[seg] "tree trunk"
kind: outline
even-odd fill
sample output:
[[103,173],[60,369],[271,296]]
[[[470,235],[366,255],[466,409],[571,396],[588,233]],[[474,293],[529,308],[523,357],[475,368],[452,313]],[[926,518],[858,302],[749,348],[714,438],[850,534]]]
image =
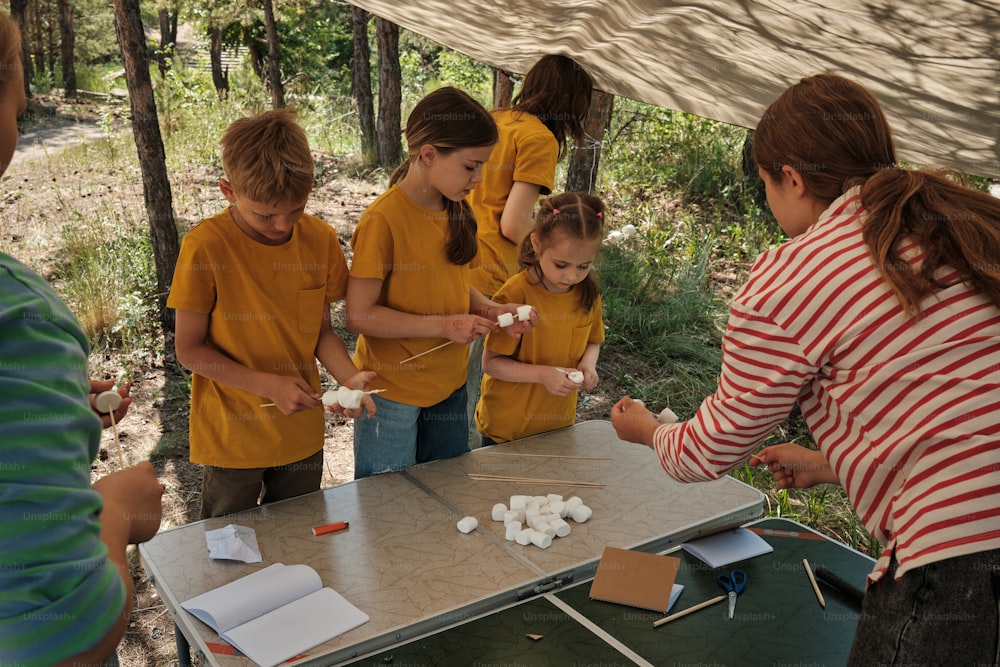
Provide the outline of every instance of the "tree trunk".
[[358,110],[361,134],[363,163],[370,168],[378,163],[378,148],[375,121],[373,93],[371,83],[370,60],[370,50],[368,38],[368,26],[369,16],[366,11],[356,6],[352,6],[353,53],[351,63],[351,92]]
[[31,42],[33,49],[34,59],[34,63],[36,74],[40,75],[45,73],[47,60],[45,54],[45,43],[46,43],[42,17],[43,8],[36,3],[29,3],[30,20],[32,33],[32,38]]
[[64,93],[65,97],[76,97],[77,89],[74,54],[75,50],[75,43],[74,10],[69,0],[58,0],[58,6],[60,37],[60,58]]
[[229,86],[228,71],[223,71],[222,64],[222,52],[223,46],[222,35],[222,31],[220,27],[216,26],[211,28],[210,35],[210,53],[211,71],[214,85],[220,99],[226,99],[229,91]]
[[28,0],[11,0],[10,5],[12,18],[17,22],[20,28],[20,33],[22,45],[21,54],[24,87],[26,97],[31,98],[31,87],[34,77],[34,69],[31,56],[31,46],[30,32],[27,17],[27,10]]
[[379,62],[378,84],[379,90],[378,121],[378,159],[380,167],[393,168],[399,165],[402,159],[401,134],[401,70],[399,60],[399,31],[397,25],[381,18],[376,18],[376,28]]
[[160,43],[155,53],[155,57],[161,77],[165,77],[173,54],[174,42],[176,37],[171,35],[170,24],[170,11],[166,8],[160,8],[157,13],[160,32]]
[[[166,167],[165,156],[150,76],[146,41],[141,19],[139,0],[114,0],[115,27],[124,62],[125,76],[129,95],[132,126],[141,169],[145,202],[149,223],[157,275],[157,291],[160,320],[166,333],[173,333],[173,321],[166,308],[166,300],[179,251],[179,242],[172,209],[172,193]],[[166,335],[167,345],[172,348],[172,336]]]
[[500,69],[493,68],[493,108],[509,108],[511,104],[512,100],[514,84],[512,79],[508,73]]
[[263,4],[268,50],[268,84],[271,94],[273,108],[280,108],[285,106],[284,93],[280,67],[279,44],[272,0],[263,0]]
[[596,183],[599,167],[600,155],[606,131],[609,125],[613,111],[614,95],[595,89],[587,116],[584,123],[585,137],[585,146],[575,146],[571,156],[567,174],[566,191],[583,191],[592,193]]
[[57,35],[57,28],[58,20],[53,11],[53,5],[52,0],[46,0],[46,13],[45,28],[47,39],[47,49],[48,67],[53,76],[53,85],[55,85],[55,76],[58,50]]

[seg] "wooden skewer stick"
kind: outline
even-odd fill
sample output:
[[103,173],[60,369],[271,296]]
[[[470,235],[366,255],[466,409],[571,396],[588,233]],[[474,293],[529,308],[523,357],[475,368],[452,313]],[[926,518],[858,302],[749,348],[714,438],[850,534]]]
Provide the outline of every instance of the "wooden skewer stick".
[[404,364],[429,353],[442,348],[452,343],[452,341],[447,341],[447,342],[425,351],[416,355],[410,357],[398,363],[400,364]]
[[505,481],[529,484],[541,484],[560,485],[590,487],[606,487],[605,483],[580,481],[551,479],[519,477],[473,473],[469,473],[469,477],[477,481]]
[[569,455],[544,454],[509,452],[490,452],[491,454],[496,455],[535,457],[562,459],[593,460],[613,460],[612,457],[583,456]]
[[110,418],[113,438],[116,445],[118,461],[120,469],[122,470],[126,469],[123,451],[118,435],[117,428],[114,416],[114,411],[112,410],[108,412]]

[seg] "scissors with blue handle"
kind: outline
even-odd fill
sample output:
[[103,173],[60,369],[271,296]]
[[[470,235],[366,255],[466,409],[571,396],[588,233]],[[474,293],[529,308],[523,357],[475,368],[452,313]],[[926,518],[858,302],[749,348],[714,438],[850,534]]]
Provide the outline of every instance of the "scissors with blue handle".
[[728,592],[728,618],[732,619],[734,616],[735,607],[738,595],[742,593],[746,587],[747,583],[747,577],[744,571],[737,569],[732,571],[729,575],[719,575],[717,578],[719,585]]

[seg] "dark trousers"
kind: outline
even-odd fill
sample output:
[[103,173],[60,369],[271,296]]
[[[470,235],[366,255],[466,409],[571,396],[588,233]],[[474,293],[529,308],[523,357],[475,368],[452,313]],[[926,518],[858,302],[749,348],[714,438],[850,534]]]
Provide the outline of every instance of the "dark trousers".
[[893,579],[896,566],[894,558],[888,573],[868,589],[865,595],[857,631],[848,663],[849,667],[872,667],[885,665],[972,666],[982,667],[998,665],[1000,657],[1000,549],[944,560],[909,571],[898,581]]
[[206,466],[204,472],[200,517],[204,519],[233,513],[257,507],[259,503],[265,503],[283,500],[319,490],[321,484],[323,464],[323,449],[299,462],[268,468],[236,469]]

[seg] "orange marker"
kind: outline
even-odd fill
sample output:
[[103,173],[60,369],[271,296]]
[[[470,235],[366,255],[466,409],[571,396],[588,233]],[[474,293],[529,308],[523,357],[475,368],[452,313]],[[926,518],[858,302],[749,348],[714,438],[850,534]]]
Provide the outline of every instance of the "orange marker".
[[345,521],[341,521],[312,528],[312,533],[316,536],[339,531],[349,527],[349,523]]

